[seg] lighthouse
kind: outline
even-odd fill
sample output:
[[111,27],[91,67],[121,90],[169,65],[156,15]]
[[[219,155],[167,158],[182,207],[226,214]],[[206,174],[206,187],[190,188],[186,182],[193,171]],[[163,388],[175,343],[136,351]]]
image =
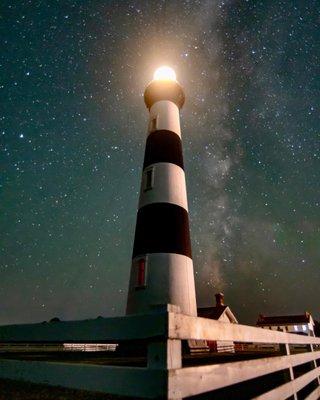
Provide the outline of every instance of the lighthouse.
[[144,94],[144,100],[149,113],[149,118],[138,209],[132,259],[126,314],[134,314],[149,313],[155,311],[161,306],[168,304],[179,306],[182,313],[189,315],[196,316],[197,312],[193,266],[190,237],[187,195],[183,159],[179,111],[185,102],[185,96],[181,85],[177,82],[175,73],[170,67],[161,67],[154,73],[154,78],[147,87]]

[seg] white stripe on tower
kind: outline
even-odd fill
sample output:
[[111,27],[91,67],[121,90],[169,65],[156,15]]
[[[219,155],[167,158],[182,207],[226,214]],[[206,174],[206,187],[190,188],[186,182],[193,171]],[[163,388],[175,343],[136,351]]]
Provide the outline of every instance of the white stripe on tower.
[[149,126],[148,133],[150,133],[154,130],[153,127],[154,119],[156,119],[156,126],[157,130],[168,130],[177,134],[181,137],[180,125],[179,110],[178,106],[174,102],[165,100],[155,102],[150,108],[149,115]]
[[133,252],[127,306],[127,314],[151,312],[154,307],[170,303],[180,306],[182,312],[191,315],[196,315],[196,301],[190,238],[187,199],[179,116],[179,110],[184,102],[184,94],[180,85],[174,80],[154,80],[148,86],[145,92],[145,101],[150,113],[149,127],[145,153]]
[[[178,205],[188,211],[187,197],[184,171],[181,167],[172,163],[160,162],[158,163],[152,164],[144,170],[142,180],[140,192],[139,209],[148,204],[153,203],[170,203]],[[152,174],[151,179],[153,179],[153,185],[152,190],[146,190],[149,171]]]

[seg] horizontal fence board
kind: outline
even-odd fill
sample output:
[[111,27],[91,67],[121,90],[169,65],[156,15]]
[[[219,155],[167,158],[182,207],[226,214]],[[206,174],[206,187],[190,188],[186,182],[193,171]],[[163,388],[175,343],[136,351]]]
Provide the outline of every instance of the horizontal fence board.
[[75,364],[53,363],[54,362],[3,360],[0,363],[0,378],[17,380],[76,389],[128,396],[151,398],[157,397],[166,396],[166,386],[167,376],[166,371],[156,370],[152,370],[145,368],[101,366],[95,365]]
[[303,400],[316,400],[320,399],[320,387],[317,387],[313,392],[308,395],[310,396],[308,396]]
[[135,315],[122,317],[108,318],[101,318],[89,320],[75,321],[65,321],[49,322],[34,324],[27,324],[0,326],[0,342],[85,342],[110,341],[115,341],[135,339],[142,339],[154,337],[164,337],[167,332],[167,312],[147,315]]
[[312,370],[292,381],[280,386],[253,399],[254,400],[284,400],[296,393],[303,388],[313,380],[319,376],[320,372],[320,366],[316,369]]
[[224,323],[209,319],[189,316],[183,314],[169,313],[169,338],[176,339],[216,340],[236,341],[254,343],[268,343],[277,344],[281,343],[296,344],[316,344],[320,345],[320,338],[313,337],[268,330],[260,328],[237,324]]
[[169,398],[178,398],[190,396],[222,388],[251,379],[263,376],[267,374],[287,369],[291,366],[296,366],[312,360],[320,356],[320,351],[315,353],[305,353],[288,356],[271,357],[258,359],[220,364],[200,366],[196,367],[190,367],[174,370],[169,372]]
[[0,342],[85,342],[114,341],[141,339],[156,337],[165,337],[168,331],[169,338],[179,339],[220,340],[259,343],[270,343],[311,344],[320,345],[320,338],[291,334],[242,325],[225,323],[203,318],[189,316],[177,313],[169,312],[169,329],[168,325],[168,314],[165,312],[146,315],[138,315],[110,318],[100,318],[91,320],[48,322],[43,323],[0,326]]
[[316,389],[305,398],[305,400],[318,400],[320,397],[320,387],[317,387]]

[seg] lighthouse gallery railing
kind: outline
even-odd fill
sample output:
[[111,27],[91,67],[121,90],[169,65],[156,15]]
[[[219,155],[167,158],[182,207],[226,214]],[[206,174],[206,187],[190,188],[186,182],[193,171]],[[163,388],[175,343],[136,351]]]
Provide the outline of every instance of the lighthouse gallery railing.
[[[214,391],[280,371],[287,371],[287,382],[255,397],[257,399],[286,399],[292,396],[297,399],[297,393],[312,382],[316,385],[305,398],[309,400],[320,398],[319,378],[320,374],[320,338],[267,330],[249,326],[223,323],[207,319],[187,316],[179,313],[177,307],[168,305],[166,310],[155,314],[77,321],[5,326],[0,327],[0,348],[13,343],[116,342],[135,340],[142,340],[148,343],[147,367],[99,365],[59,362],[7,359],[4,352],[0,361],[0,378],[14,379],[108,393],[137,397],[179,399]],[[272,355],[256,359],[183,367],[182,360],[181,341],[190,340],[219,340],[243,343],[280,345],[282,355]],[[293,371],[298,366],[307,363],[312,366],[308,372],[296,377]],[[308,346],[308,351],[290,354],[290,349],[293,345],[298,346]]]

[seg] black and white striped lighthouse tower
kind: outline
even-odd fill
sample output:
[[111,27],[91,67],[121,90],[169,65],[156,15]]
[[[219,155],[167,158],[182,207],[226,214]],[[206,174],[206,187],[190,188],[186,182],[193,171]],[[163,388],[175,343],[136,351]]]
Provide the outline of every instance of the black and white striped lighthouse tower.
[[196,316],[197,312],[189,227],[188,209],[179,115],[179,110],[183,106],[185,98],[183,89],[177,81],[173,70],[168,67],[161,67],[156,72],[154,78],[145,90],[144,99],[150,115],[146,145],[133,251],[131,271],[127,304],[127,314],[150,313],[159,306],[167,304],[178,305],[183,313]]

